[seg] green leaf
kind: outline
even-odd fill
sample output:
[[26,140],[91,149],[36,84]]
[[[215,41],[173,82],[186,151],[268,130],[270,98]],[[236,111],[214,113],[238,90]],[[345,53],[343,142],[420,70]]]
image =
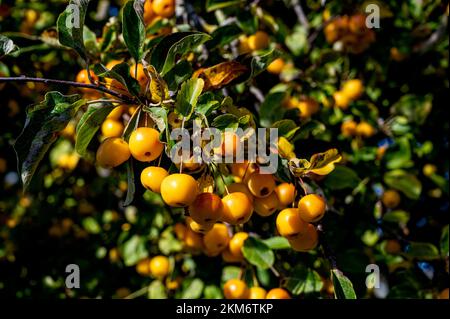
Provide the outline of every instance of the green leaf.
[[204,285],[203,281],[197,278],[195,278],[184,288],[181,297],[181,299],[196,299],[200,298],[203,292]]
[[87,156],[87,148],[93,138],[102,124],[105,119],[111,111],[115,108],[113,104],[107,103],[99,103],[97,104],[91,104],[83,115],[78,124],[76,130],[77,134],[76,138],[75,151],[82,156]]
[[152,119],[156,124],[158,128],[159,131],[162,132],[168,127],[168,117],[167,111],[165,108],[159,107],[151,107],[153,108],[145,109],[146,112],[147,110],[149,114]]
[[297,24],[294,28],[293,32],[285,38],[285,43],[286,45],[295,56],[298,56],[308,51],[309,49],[308,37],[308,33],[305,27],[298,25]]
[[82,220],[83,229],[84,228],[88,233],[94,234],[98,234],[101,232],[101,228],[97,221],[92,217],[88,217]]
[[406,248],[404,253],[402,254],[406,256],[406,257],[413,258],[421,260],[431,260],[440,258],[439,251],[436,246],[430,243],[414,242],[410,242],[408,246]]
[[195,110],[196,113],[206,115],[204,116],[209,116],[213,111],[218,109],[220,108],[220,104],[218,100],[217,100],[212,92],[205,92],[199,97],[196,109]]
[[121,255],[123,256],[124,262],[126,266],[132,266],[137,264],[141,260],[148,257],[148,251],[146,248],[145,242],[146,242],[145,238],[138,235],[135,235],[125,242],[121,248]]
[[409,94],[402,96],[399,101],[394,104],[391,109],[392,113],[404,116],[411,122],[414,122],[421,125],[425,122],[432,108],[432,95],[420,96]]
[[292,120],[283,119],[272,124],[271,127],[273,128],[277,128],[279,137],[284,137],[289,140],[290,139],[291,139],[300,128],[300,126],[298,125]]
[[87,26],[84,26],[83,30],[83,34],[84,44],[85,48],[88,53],[89,54],[93,56],[98,54],[99,53],[99,49],[97,41],[97,37],[95,33],[96,32],[91,31]]
[[384,213],[383,220],[386,222],[391,222],[401,224],[407,224],[410,218],[410,214],[408,212],[401,210],[393,210],[395,211],[390,211],[385,214]]
[[264,240],[263,241],[269,248],[274,250],[285,249],[290,249],[290,245],[288,240],[284,237],[279,236],[275,236]]
[[69,4],[66,8],[64,12],[59,15],[57,22],[57,27],[59,42],[63,45],[73,49],[85,60],[88,58],[84,42],[84,37],[83,39],[85,17],[90,0],[70,0]]
[[239,118],[236,116],[232,114],[225,114],[218,116],[212,121],[211,126],[216,128],[220,130],[223,130],[227,128],[237,128],[239,125]]
[[354,290],[352,282],[339,270],[337,269],[332,269],[331,272],[331,276],[334,288],[335,296],[336,299],[355,299],[357,298]]
[[140,115],[142,112],[142,111],[141,107],[137,107],[139,108],[134,112],[129,120],[127,125],[123,134],[123,139],[126,141],[128,141],[130,136],[131,136],[132,132],[136,130],[139,124]]
[[228,25],[222,26],[213,31],[212,35],[211,33],[212,40],[208,41],[206,45],[209,50],[213,49],[217,47],[222,47],[230,43],[234,40],[239,37],[240,34],[242,34],[242,29],[238,26],[234,24],[232,24]]
[[15,142],[14,147],[17,156],[18,164],[18,168],[22,179],[24,190],[26,190],[39,164],[51,146],[58,139],[58,133],[66,127],[69,122],[75,115],[78,110],[86,101],[80,99],[80,95],[75,95],[65,96],[58,92],[50,92],[45,95],[45,101],[31,106],[27,110],[27,118],[23,130]]
[[259,268],[266,269],[272,267],[275,259],[274,253],[267,244],[263,241],[254,237],[250,236],[244,243],[242,250],[245,259],[253,265]]
[[175,107],[179,114],[183,116],[188,120],[194,111],[198,101],[199,96],[202,92],[204,85],[203,79],[198,78],[196,79],[191,79],[183,83],[179,92],[176,100]]
[[390,187],[398,190],[404,193],[408,198],[416,200],[419,198],[422,190],[422,185],[415,175],[413,175],[403,170],[396,170],[390,171],[384,174],[384,182]]
[[[120,83],[133,95],[138,97],[140,94],[140,86],[137,80],[132,77],[130,73],[130,66],[126,63],[121,63],[116,65],[110,70],[106,69],[103,65],[94,65],[94,72],[100,77],[104,77],[114,79]],[[119,93],[125,93],[123,88],[112,88],[112,90],[119,91]]]
[[123,9],[122,18],[122,25],[123,37],[126,45],[132,57],[138,62],[142,57],[145,38],[145,26],[143,17],[144,11],[144,0],[134,0],[126,3]]
[[394,147],[390,147],[386,153],[385,157],[387,164],[387,168],[390,169],[408,168],[413,167],[414,163],[411,159],[411,149],[409,139],[408,137],[401,137],[396,140]]
[[441,255],[442,256],[444,257],[449,255],[449,225],[448,225],[444,227],[444,228],[441,235],[440,247]]
[[168,232],[164,231],[161,237],[158,242],[158,247],[160,250],[164,255],[168,255],[174,253],[179,252],[183,249],[182,243],[175,238],[172,232]]
[[252,57],[250,65],[250,69],[251,69],[250,75],[247,80],[248,81],[249,81],[267,69],[268,66],[272,61],[281,56],[281,52],[275,49],[269,50],[271,51],[261,53],[260,55],[256,55]]
[[127,193],[126,198],[123,204],[124,207],[129,206],[133,202],[135,193],[136,191],[135,180],[135,176],[133,163],[133,159],[131,157],[127,162]]
[[159,280],[155,280],[151,282],[151,283],[148,287],[148,295],[147,293],[148,299],[167,299],[167,295],[165,287],[163,283]]
[[203,292],[205,300],[206,299],[223,299],[223,296],[222,291],[218,286],[214,285],[208,285],[204,288]]
[[243,30],[245,34],[252,34],[256,33],[259,29],[259,17],[248,10],[239,10],[236,15],[237,20],[236,22],[239,27]]
[[19,49],[14,43],[12,40],[5,36],[0,34],[0,57],[13,53],[19,50]]
[[180,85],[181,84],[190,78],[193,72],[193,69],[191,65],[188,61],[183,60],[178,63],[164,76],[164,80],[165,80],[168,86],[169,90],[173,91],[177,91]]
[[221,282],[222,284],[231,279],[238,278],[241,271],[241,268],[237,266],[226,266],[222,269]]
[[327,188],[335,190],[339,190],[348,188],[353,189],[357,187],[361,181],[356,172],[349,168],[341,165],[337,165],[332,173],[328,175],[324,182]]
[[272,123],[274,123],[282,119],[284,115],[284,109],[282,104],[286,96],[286,92],[273,92],[266,95],[265,99],[260,108],[260,125],[263,127],[271,127]]
[[302,265],[297,265],[285,279],[283,286],[287,288],[292,294],[297,295],[318,292],[323,288],[323,283],[322,279],[318,273],[312,269]]
[[212,38],[207,34],[199,32],[178,32],[166,36],[159,42],[151,53],[150,64],[164,76],[175,66],[177,57],[181,57],[190,52],[205,42]]
[[207,12],[211,12],[216,10],[238,5],[241,3],[245,3],[245,0],[207,0],[206,2],[206,6]]

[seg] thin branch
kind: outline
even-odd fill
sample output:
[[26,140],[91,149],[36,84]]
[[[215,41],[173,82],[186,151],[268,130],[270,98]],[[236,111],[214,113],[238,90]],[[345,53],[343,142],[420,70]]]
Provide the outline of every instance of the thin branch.
[[37,78],[22,76],[18,77],[0,77],[0,82],[32,82],[50,84],[55,84],[72,86],[80,88],[84,88],[89,89],[100,91],[116,97],[131,104],[135,103],[134,99],[122,94],[115,91],[110,90],[105,87],[99,86],[92,84],[78,83],[78,82],[62,80],[41,78]]
[[305,27],[307,30],[309,27],[309,23],[307,18],[301,5],[299,0],[292,0],[292,5],[295,12],[297,16],[299,23]]
[[321,225],[320,223],[317,227],[319,234],[320,241],[324,256],[329,260],[332,269],[337,269],[337,263],[336,258],[334,253],[328,244],[324,237],[324,232],[322,223]]

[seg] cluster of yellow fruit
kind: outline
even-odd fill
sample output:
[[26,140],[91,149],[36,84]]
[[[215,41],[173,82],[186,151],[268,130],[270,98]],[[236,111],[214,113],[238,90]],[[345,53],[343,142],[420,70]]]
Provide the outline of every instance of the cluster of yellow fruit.
[[364,86],[361,80],[357,79],[351,79],[344,82],[340,90],[333,93],[334,102],[336,107],[343,109],[347,109],[351,102],[355,101],[363,94],[364,90]]
[[249,36],[244,35],[239,38],[240,41],[239,46],[239,52],[242,54],[248,53],[254,51],[267,49],[269,47],[270,41],[269,35],[266,32],[262,31],[258,31],[254,34]]
[[144,6],[144,23],[148,26],[152,24],[158,20],[162,18],[170,18],[174,16],[175,12],[175,0],[146,0]]
[[258,286],[254,286],[249,288],[244,280],[238,279],[229,279],[224,285],[223,292],[226,299],[291,299],[289,292],[282,288],[273,288],[267,292],[264,288]]
[[341,134],[347,137],[359,136],[365,138],[369,138],[373,136],[376,132],[375,128],[370,124],[368,122],[362,121],[358,123],[352,120],[347,120],[342,123],[341,128]]
[[305,119],[309,118],[318,112],[320,109],[319,103],[315,100],[311,98],[307,97],[298,98],[296,97],[292,97],[287,99],[283,102],[283,106],[289,109],[298,109],[300,113],[300,117],[301,119]]
[[169,258],[165,256],[160,255],[152,258],[146,258],[138,262],[136,266],[136,270],[140,275],[145,276],[151,276],[162,279],[169,275],[171,271],[171,264]]
[[328,43],[333,43],[340,42],[346,50],[354,54],[358,54],[366,50],[375,40],[375,32],[366,26],[366,16],[363,14],[357,14],[350,16],[345,15],[336,18],[328,22],[324,30],[326,39]]
[[165,145],[159,141],[159,132],[153,128],[145,127],[139,127],[131,134],[128,143],[123,139],[119,137],[109,137],[103,141],[97,151],[96,158],[97,164],[106,168],[113,168],[125,163],[132,155],[137,161],[148,162],[153,161],[159,157],[163,151]]

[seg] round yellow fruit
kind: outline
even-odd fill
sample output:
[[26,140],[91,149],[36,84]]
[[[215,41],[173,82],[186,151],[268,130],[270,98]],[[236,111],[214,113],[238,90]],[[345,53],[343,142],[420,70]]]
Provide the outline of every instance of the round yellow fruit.
[[238,258],[243,258],[242,248],[244,245],[244,243],[249,236],[248,233],[244,232],[239,232],[235,234],[234,234],[229,243],[229,249],[232,255],[233,255]]
[[266,49],[269,45],[270,40],[268,35],[266,32],[262,31],[257,31],[256,33],[248,37],[248,46],[252,51]]
[[289,239],[289,243],[290,243],[292,249],[296,251],[303,252],[308,251],[313,249],[317,246],[318,242],[318,233],[314,225],[310,224],[307,226],[307,230],[304,234],[300,234],[297,236]]
[[255,172],[248,177],[247,182],[247,186],[251,193],[256,197],[262,198],[267,197],[275,190],[276,184],[274,179],[272,175],[266,174],[262,174]]
[[114,138],[109,138],[103,141],[97,151],[96,156],[96,160],[97,164],[103,167],[107,168],[111,168],[116,167],[127,161],[131,156],[128,144],[121,138],[116,137]]
[[287,207],[293,203],[295,199],[296,190],[295,186],[291,183],[287,183],[285,182],[276,186],[275,190],[274,191],[279,201],[280,207]]
[[249,290],[249,294],[248,299],[265,299],[267,294],[267,292],[264,288],[254,286],[256,287],[251,287]]
[[186,221],[189,226],[191,230],[197,233],[204,234],[211,230],[214,224],[215,223],[207,223],[201,224],[192,219],[193,218],[188,217]]
[[280,206],[280,202],[276,193],[272,192],[268,197],[260,198],[256,198],[254,201],[254,209],[257,214],[263,217],[271,216]]
[[140,179],[142,184],[146,189],[151,190],[151,191],[156,193],[160,193],[160,190],[162,182],[169,174],[166,169],[165,169],[161,167],[151,166],[146,168],[142,171]]
[[275,74],[279,74],[282,72],[285,65],[285,63],[283,59],[282,58],[278,58],[274,60],[268,65],[267,70],[270,73]]
[[221,223],[217,223],[213,225],[212,229],[205,234],[203,238],[203,242],[204,246],[208,251],[213,252],[220,252],[227,248],[230,240],[230,237],[228,229],[226,225]]
[[175,0],[152,0],[152,8],[154,13],[159,16],[166,18],[171,18],[175,13]]
[[101,128],[101,132],[104,137],[107,138],[114,137],[118,137],[122,136],[124,129],[124,125],[120,122],[116,120],[107,118],[102,124]]
[[233,193],[240,192],[246,194],[251,201],[252,202],[254,202],[254,198],[252,194],[249,190],[247,186],[243,183],[234,183],[227,186],[227,188],[229,193]]
[[170,206],[175,207],[184,207],[188,206],[194,202],[198,192],[198,185],[196,181],[192,176],[185,174],[173,174],[166,177],[161,184],[161,195],[165,203]]
[[335,102],[335,106],[342,109],[347,109],[351,101],[350,100],[347,96],[346,94],[345,94],[341,91],[337,91],[333,93],[333,97]]
[[348,99],[352,100],[356,100],[357,99],[363,94],[364,90],[364,86],[361,80],[357,79],[353,79],[345,82],[342,87],[342,92],[346,95]]
[[232,225],[236,225],[245,223],[249,220],[252,215],[253,211],[253,205],[251,201],[247,195],[243,193],[239,192],[227,194],[222,200],[223,206],[223,210],[222,221],[226,222]]
[[324,199],[320,196],[315,194],[310,194],[301,198],[298,205],[298,209],[300,217],[306,222],[316,222],[320,220],[324,216],[326,209],[326,203]]
[[158,158],[162,153],[164,148],[164,144],[160,142],[159,136],[159,132],[152,128],[145,127],[141,127],[133,131],[129,139],[129,146],[131,154],[136,160],[144,162],[149,162],[154,160]]
[[156,256],[151,259],[150,264],[150,271],[153,276],[158,278],[162,278],[167,276],[170,272],[170,263],[169,259],[165,256]]
[[269,291],[266,296],[266,299],[291,299],[291,297],[290,295],[285,289],[281,288],[274,288]]
[[286,208],[279,213],[276,219],[276,226],[279,234],[284,237],[291,238],[298,236],[299,234],[303,234],[307,231],[307,227],[308,223],[303,220],[300,216],[298,209],[294,208]]
[[217,222],[222,216],[223,212],[223,206],[221,198],[215,194],[211,193],[202,193],[197,196],[193,202],[189,207],[189,213],[191,218],[198,223],[202,224],[209,224]]
[[243,280],[237,279],[229,279],[224,285],[223,292],[226,299],[247,299],[249,294],[249,290],[246,284]]
[[395,208],[400,204],[401,200],[400,194],[395,190],[387,190],[383,193],[382,197],[382,201],[384,205],[388,208]]

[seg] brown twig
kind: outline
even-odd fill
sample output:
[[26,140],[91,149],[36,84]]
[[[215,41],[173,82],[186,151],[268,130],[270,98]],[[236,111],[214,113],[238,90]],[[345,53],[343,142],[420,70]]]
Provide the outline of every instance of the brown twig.
[[128,103],[133,104],[134,100],[127,96],[112,90],[108,89],[105,87],[92,84],[78,83],[78,82],[62,80],[42,78],[38,78],[23,76],[18,77],[0,77],[0,82],[30,82],[50,84],[55,84],[72,86],[74,87],[90,89],[100,91],[116,97]]

